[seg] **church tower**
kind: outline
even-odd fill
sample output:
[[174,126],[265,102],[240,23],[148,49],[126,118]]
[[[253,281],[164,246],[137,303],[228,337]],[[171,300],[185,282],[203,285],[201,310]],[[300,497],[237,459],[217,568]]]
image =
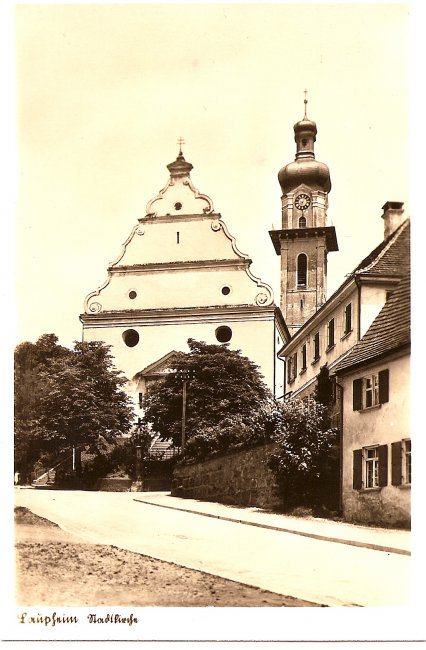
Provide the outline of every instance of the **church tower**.
[[338,250],[335,228],[327,225],[328,194],[331,189],[330,173],[327,165],[316,160],[314,150],[317,132],[316,123],[307,118],[307,99],[305,98],[305,113],[303,119],[294,125],[296,148],[295,160],[286,165],[279,171],[278,178],[282,191],[282,230],[269,232],[276,252],[281,258],[281,309],[291,336],[316,312],[326,299],[327,257],[328,252]]

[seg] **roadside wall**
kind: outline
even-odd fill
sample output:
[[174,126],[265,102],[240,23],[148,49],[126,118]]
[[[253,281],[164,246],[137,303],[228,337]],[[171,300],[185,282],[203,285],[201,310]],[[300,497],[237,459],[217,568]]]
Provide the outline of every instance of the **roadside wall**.
[[174,469],[172,483],[172,495],[187,498],[199,499],[235,505],[252,506],[271,509],[280,505],[277,486],[274,475],[267,465],[269,458],[276,448],[276,443],[271,443],[250,449],[237,452],[200,462],[189,462],[177,465]]

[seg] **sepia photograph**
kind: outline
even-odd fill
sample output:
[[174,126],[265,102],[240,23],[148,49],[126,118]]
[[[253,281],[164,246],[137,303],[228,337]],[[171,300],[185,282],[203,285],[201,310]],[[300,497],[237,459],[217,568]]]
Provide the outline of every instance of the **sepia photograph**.
[[10,375],[3,459],[6,535],[9,546],[7,609],[3,641],[137,641],[154,646],[178,643],[199,644],[325,643],[424,643],[426,636],[415,593],[420,532],[412,502],[412,431],[418,451],[412,408],[411,321],[411,262],[412,178],[422,171],[412,163],[410,148],[410,3],[47,3],[26,2],[8,6],[8,138],[15,152],[6,169],[10,237],[3,243],[13,257],[10,312],[15,314],[7,335]]

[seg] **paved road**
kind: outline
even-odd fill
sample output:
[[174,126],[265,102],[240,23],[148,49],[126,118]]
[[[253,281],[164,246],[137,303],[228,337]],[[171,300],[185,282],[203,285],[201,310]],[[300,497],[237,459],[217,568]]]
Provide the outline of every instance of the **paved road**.
[[30,489],[16,491],[16,505],[26,506],[39,515],[47,518],[84,540],[96,543],[109,544],[282,594],[295,596],[310,601],[327,605],[349,605],[374,606],[407,604],[408,596],[410,557],[303,537],[289,533],[248,526],[180,511],[155,507],[135,501],[133,493],[82,492],[74,491],[46,491]]

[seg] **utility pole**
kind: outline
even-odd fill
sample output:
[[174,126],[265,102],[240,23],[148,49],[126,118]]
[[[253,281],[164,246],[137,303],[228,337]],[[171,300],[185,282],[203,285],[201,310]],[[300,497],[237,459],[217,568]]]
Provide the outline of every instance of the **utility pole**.
[[141,430],[141,420],[142,419],[138,418],[138,423],[136,433],[135,435],[136,463],[135,471],[136,475],[136,484],[142,486],[142,461]]
[[186,440],[186,415],[187,393],[187,383],[195,378],[195,371],[193,370],[186,369],[182,370],[176,370],[177,375],[181,378],[182,382],[182,413],[181,436],[181,452],[183,456],[185,448]]
[[186,406],[187,384],[187,380],[186,377],[183,381],[182,394],[182,417],[181,440],[181,450],[183,455],[185,447],[185,442],[186,442],[185,438],[186,430],[185,432],[186,424]]

